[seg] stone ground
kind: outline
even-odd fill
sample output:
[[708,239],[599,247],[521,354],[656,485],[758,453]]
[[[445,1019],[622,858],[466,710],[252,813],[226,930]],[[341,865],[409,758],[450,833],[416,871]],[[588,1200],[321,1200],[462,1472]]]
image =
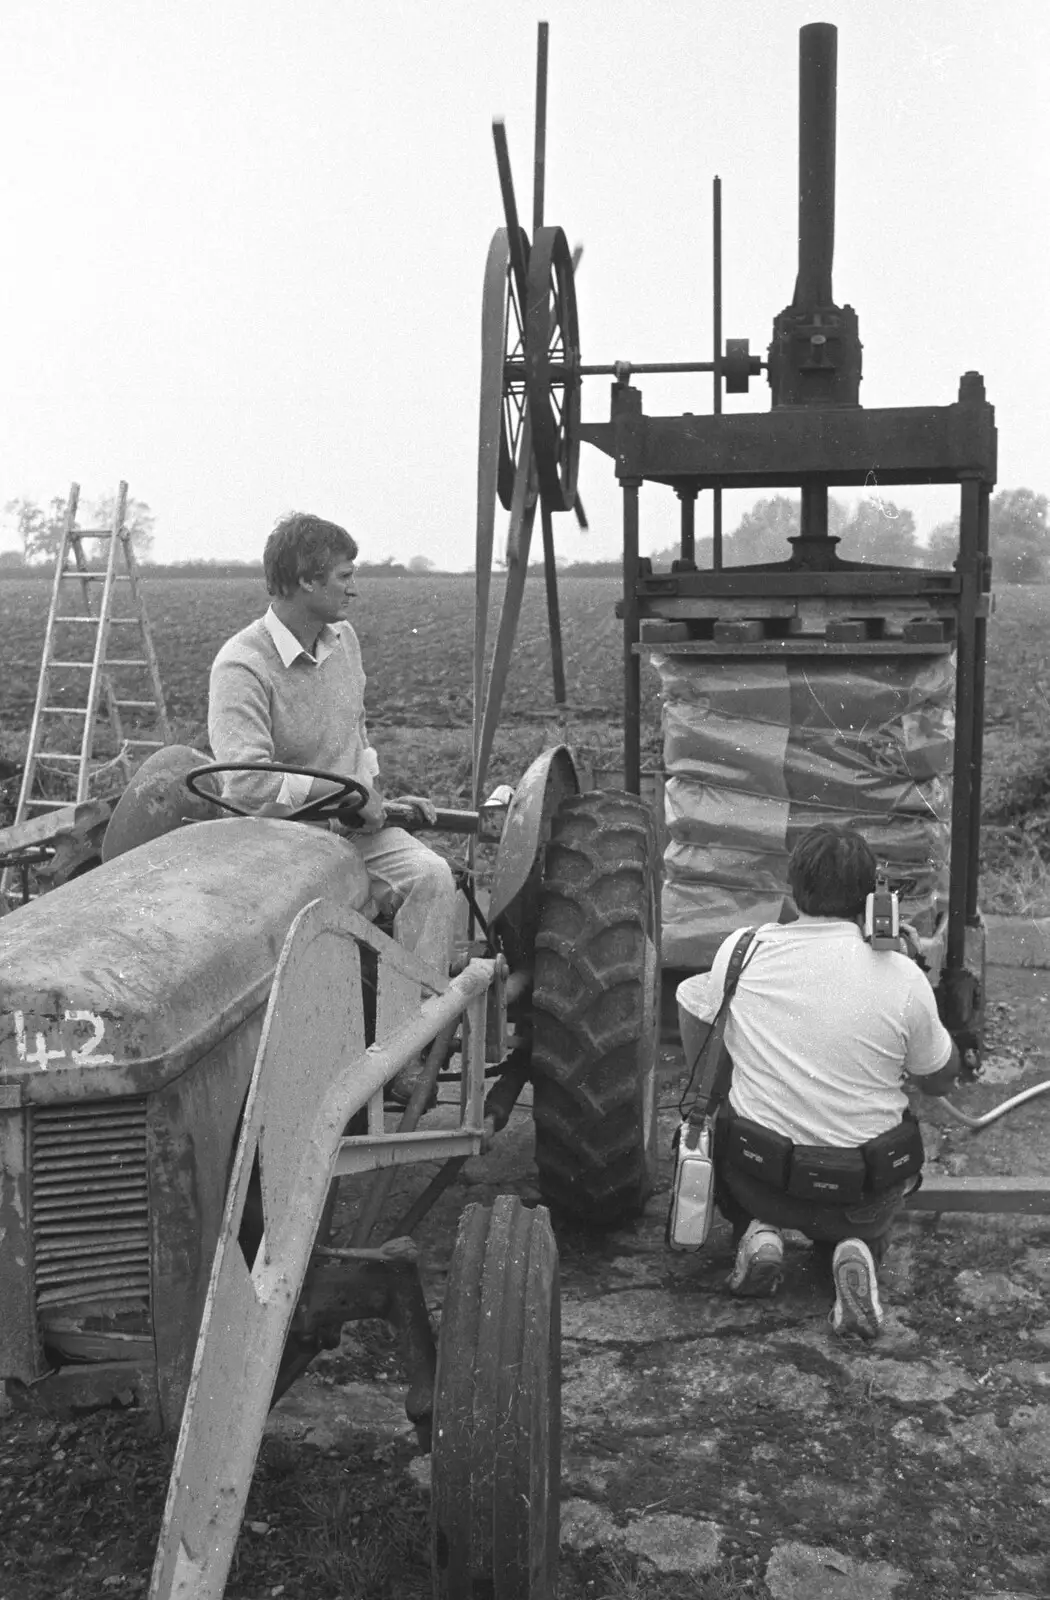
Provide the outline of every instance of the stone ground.
[[[562,1600],[1048,1600],[1050,1586],[1050,1216],[908,1215],[901,1223],[882,1278],[887,1327],[875,1346],[838,1340],[826,1322],[831,1292],[815,1277],[803,1239],[790,1237],[785,1287],[774,1302],[735,1302],[723,1288],[732,1257],[727,1227],[720,1224],[702,1255],[672,1255],[662,1242],[669,1170],[666,1158],[661,1185],[636,1225],[597,1239],[560,1230],[563,1338]],[[321,1358],[272,1413],[227,1594],[232,1600],[404,1599],[427,1594],[426,1510],[429,1458],[417,1454],[390,1330],[371,1321],[347,1328],[340,1350]],[[145,1595],[171,1451],[139,1437],[133,1418],[111,1413],[66,1424],[12,1414],[0,1422],[0,1600],[94,1600]],[[974,1115],[1050,1076],[1050,970],[993,966],[983,1079],[952,1097]],[[1047,1175],[1050,1093],[974,1135],[932,1101],[919,1102],[933,1172]],[[535,1199],[529,1108],[521,1106],[491,1154],[471,1164],[419,1231],[428,1299],[437,1317],[460,1210],[507,1189]],[[670,1037],[661,1055],[661,1150],[668,1152],[683,1065]],[[425,1182],[426,1168],[400,1174],[403,1195]]]
[[[831,1291],[818,1280],[802,1236],[789,1236],[786,1282],[774,1302],[736,1302],[723,1289],[732,1251],[724,1223],[700,1256],[671,1254],[663,1242],[668,1171],[638,1224],[599,1239],[560,1233],[563,1311],[563,1466],[561,1531],[565,1582],[573,1594],[758,1596],[781,1600],[926,1600],[975,1596],[1030,1600],[1050,1593],[1050,1217],[909,1214],[901,1223],[881,1279],[887,1326],[876,1345],[840,1340],[827,1326]],[[347,1330],[342,1350],[282,1401],[270,1422],[271,1433],[333,1449],[364,1425],[393,1451],[408,1451],[402,1391],[391,1371],[368,1380],[368,1342],[360,1327]],[[996,967],[989,970],[990,1022],[983,1079],[952,1097],[976,1115],[1050,1074],[1050,973]],[[931,1172],[1046,1175],[1050,1093],[974,1135],[932,1101],[920,1102]],[[430,1218],[420,1234],[432,1307],[438,1312],[457,1214],[465,1202],[509,1189],[534,1199],[528,1111],[519,1108],[510,1138],[465,1170],[466,1182]],[[681,1053],[667,1039],[661,1061],[662,1149],[668,1150],[681,1071]],[[425,1486],[429,1461],[405,1453],[406,1471]]]

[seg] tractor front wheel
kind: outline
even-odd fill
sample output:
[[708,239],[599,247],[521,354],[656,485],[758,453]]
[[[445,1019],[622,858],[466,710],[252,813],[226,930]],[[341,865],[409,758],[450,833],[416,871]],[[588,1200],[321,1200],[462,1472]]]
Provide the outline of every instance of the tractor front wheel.
[[534,960],[532,1074],[537,1167],[543,1200],[567,1218],[591,1227],[617,1225],[640,1212],[653,1186],[656,1157],[656,1089],[660,984],[657,849],[650,809],[637,797],[617,791],[598,791],[564,799],[554,820],[547,848]]
[[491,1209],[470,1205],[462,1215],[447,1284],[439,1343],[433,1419],[432,1472],[432,1564],[436,1595],[442,1600],[484,1595],[489,1600],[553,1600],[556,1591],[559,1538],[560,1432],[560,1307],[557,1248],[545,1209],[527,1210],[515,1196],[501,1195]]

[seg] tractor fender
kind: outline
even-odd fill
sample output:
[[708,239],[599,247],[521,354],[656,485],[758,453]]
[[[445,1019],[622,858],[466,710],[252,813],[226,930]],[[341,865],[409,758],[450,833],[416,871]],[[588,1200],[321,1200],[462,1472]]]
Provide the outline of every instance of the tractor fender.
[[102,845],[102,860],[107,862],[128,851],[189,823],[217,819],[222,816],[219,808],[194,796],[185,785],[186,774],[212,761],[209,755],[184,745],[170,745],[158,750],[143,762],[130,779],[112,815]]
[[489,925],[498,934],[513,969],[531,968],[543,857],[553,818],[564,798],[580,793],[580,782],[572,754],[565,745],[548,748],[534,760],[518,783],[509,809],[498,852],[489,904]]

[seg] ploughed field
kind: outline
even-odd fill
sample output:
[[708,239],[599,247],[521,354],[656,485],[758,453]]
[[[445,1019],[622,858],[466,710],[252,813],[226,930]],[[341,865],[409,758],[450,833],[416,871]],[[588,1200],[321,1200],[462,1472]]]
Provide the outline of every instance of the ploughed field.
[[[390,791],[430,792],[439,802],[462,803],[469,797],[473,630],[473,577],[469,574],[402,579],[362,576],[352,617],[367,665],[370,724]],[[984,803],[985,820],[983,901],[988,910],[1050,912],[1050,883],[1043,865],[1050,839],[1050,586],[1001,587],[988,629]],[[617,767],[622,759],[622,634],[613,610],[620,586],[615,578],[562,577],[560,589],[566,676],[570,707],[563,731],[554,707],[544,587],[534,575],[529,582],[490,775],[493,781],[514,781],[534,754],[553,739],[565,736],[591,765]],[[261,580],[237,578],[192,579],[156,578],[143,585],[170,715],[179,739],[205,748],[209,664],[225,638],[263,611],[268,600]],[[33,706],[50,590],[48,581],[13,579],[0,582],[0,756],[17,764],[24,749]],[[647,760],[660,760],[658,684],[653,670],[643,667],[643,737]],[[502,580],[496,573],[489,622],[489,649],[497,627]]]

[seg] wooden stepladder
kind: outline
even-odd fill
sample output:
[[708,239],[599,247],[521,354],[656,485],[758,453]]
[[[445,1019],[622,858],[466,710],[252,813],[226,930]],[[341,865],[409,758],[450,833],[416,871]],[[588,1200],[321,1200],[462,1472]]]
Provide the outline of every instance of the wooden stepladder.
[[[35,704],[15,819],[16,826],[34,814],[57,810],[92,798],[92,780],[115,772],[121,787],[130,778],[137,756],[172,742],[163,691],[130,534],[126,526],[127,484],[120,482],[110,528],[83,530],[76,526],[79,484],[71,486],[57,555]],[[99,712],[104,707],[108,723],[108,740],[115,748],[107,754],[98,753]],[[88,540],[106,545],[106,563],[90,562],[84,548]],[[128,603],[117,603],[117,595],[126,588]]]

